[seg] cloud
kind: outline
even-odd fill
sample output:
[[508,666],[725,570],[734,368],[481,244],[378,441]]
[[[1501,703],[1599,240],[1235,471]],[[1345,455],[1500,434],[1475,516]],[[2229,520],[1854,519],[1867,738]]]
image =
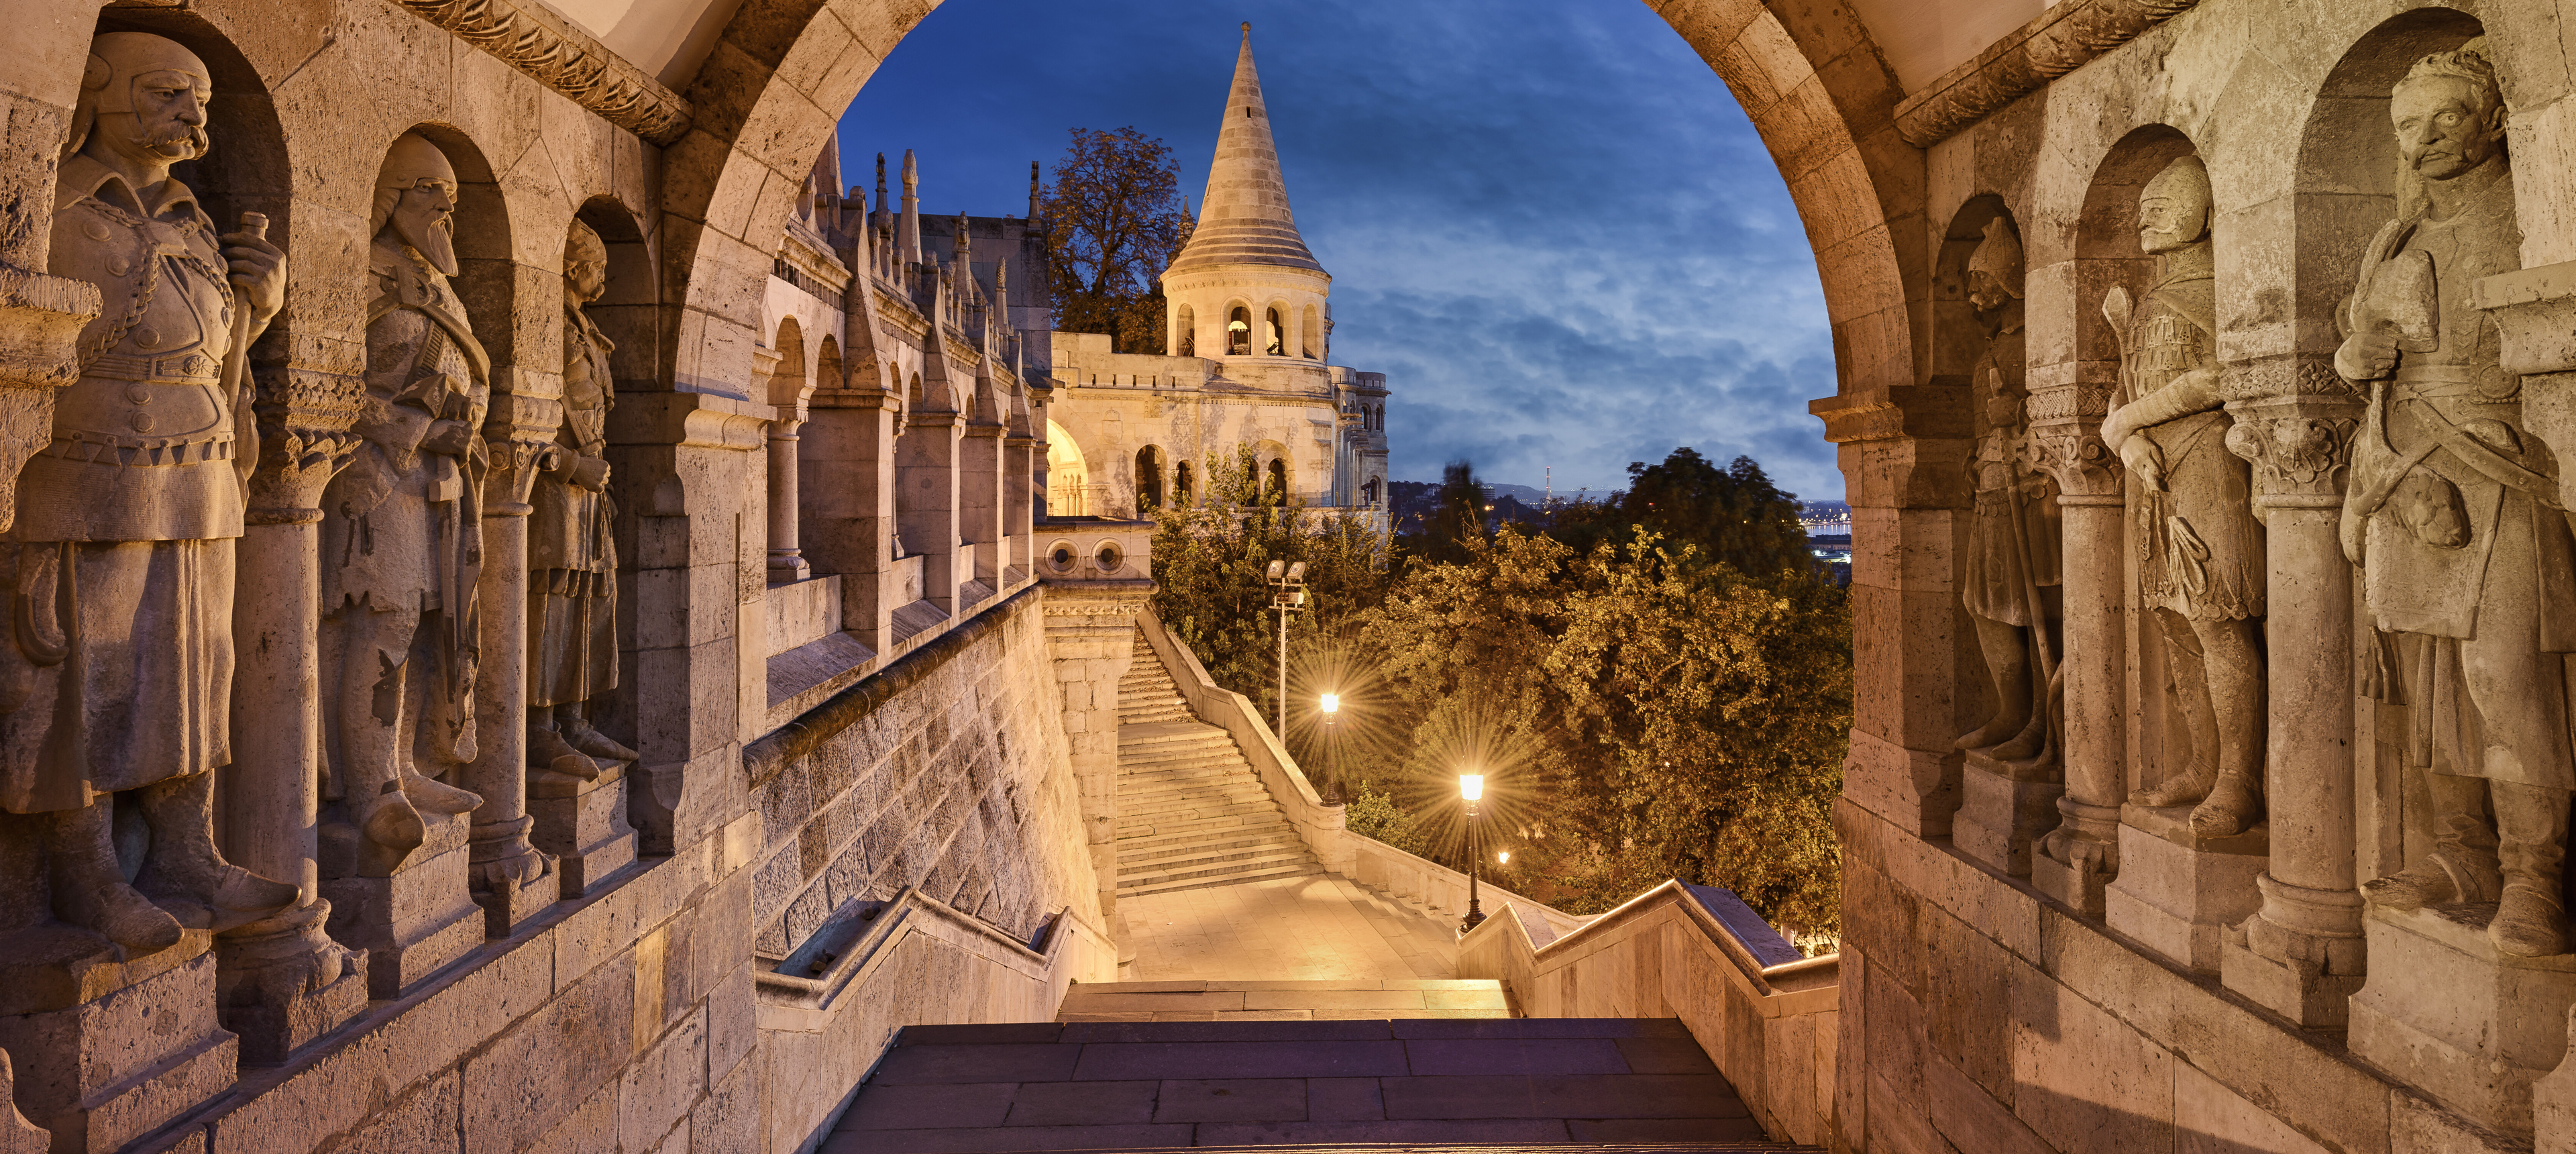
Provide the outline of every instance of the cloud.
[[1806,401],[1835,391],[1830,338],[1814,263],[1793,206],[1765,148],[1719,79],[1663,21],[1637,0],[1479,0],[1475,3],[1388,3],[1383,0],[1138,0],[1076,7],[1034,0],[948,0],[901,44],[842,121],[850,180],[864,182],[867,153],[921,149],[926,210],[1022,213],[1029,160],[1060,156],[1066,128],[1134,125],[1173,144],[1194,195],[1216,137],[1239,21],[1248,18],[1300,231],[1334,277],[1334,361],[1389,375],[1389,429],[1396,477],[1435,480],[1443,461],[1466,456],[1491,480],[1537,485],[1550,467],[1559,489],[1620,487],[1629,461],[1652,461],[1685,444],[1715,459],[1752,455],[1784,486],[1811,498],[1839,498],[1843,483]]

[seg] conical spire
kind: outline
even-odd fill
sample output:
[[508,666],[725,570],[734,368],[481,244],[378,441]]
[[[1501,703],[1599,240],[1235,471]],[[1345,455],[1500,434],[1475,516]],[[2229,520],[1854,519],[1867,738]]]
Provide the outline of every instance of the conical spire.
[[899,258],[908,263],[921,263],[924,258],[919,225],[918,206],[918,169],[914,151],[906,149],[900,173],[902,186],[901,211],[897,244]]
[[1323,270],[1304,243],[1293,221],[1250,45],[1250,25],[1246,21],[1238,61],[1198,222],[1187,245],[1166,273],[1225,265],[1255,264]]

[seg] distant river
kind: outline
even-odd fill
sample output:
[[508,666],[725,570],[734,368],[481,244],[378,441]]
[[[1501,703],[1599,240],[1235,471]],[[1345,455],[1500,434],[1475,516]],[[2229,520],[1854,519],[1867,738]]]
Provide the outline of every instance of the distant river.
[[1808,526],[1808,533],[1811,537],[1824,536],[1849,536],[1852,531],[1851,524],[1848,520],[1813,524]]

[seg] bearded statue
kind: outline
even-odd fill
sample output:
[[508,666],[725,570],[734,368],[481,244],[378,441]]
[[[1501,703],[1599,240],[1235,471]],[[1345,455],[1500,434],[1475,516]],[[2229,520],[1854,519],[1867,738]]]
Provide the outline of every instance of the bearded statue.
[[482,483],[490,460],[480,431],[489,399],[489,360],[448,280],[459,271],[452,240],[458,179],[443,151],[414,133],[396,140],[379,173],[372,217],[365,407],[354,428],[364,443],[324,492],[322,529],[323,713],[332,789],[362,837],[358,873],[385,877],[426,839],[422,812],[469,813],[481,797],[440,780],[474,759],[473,687],[479,654],[476,588],[481,562]]
[[606,419],[616,400],[609,358],[615,346],[583,310],[606,290],[607,252],[597,233],[576,220],[566,247],[564,321],[564,418],[552,453],[532,489],[529,534],[528,654],[529,770],[586,779],[597,779],[605,763],[633,762],[639,755],[589,724],[587,703],[616,687],[614,506],[607,493]]
[[[144,33],[107,33],[94,40],[55,197],[50,271],[98,285],[106,307],[79,336],[80,377],[56,399],[49,443],[24,465],[0,563],[9,583],[8,645],[0,645],[0,812],[43,847],[46,877],[0,900],[0,929],[27,929],[51,916],[98,933],[132,954],[176,946],[187,928],[226,930],[294,905],[299,889],[227,863],[212,837],[213,772],[230,761],[228,716],[233,667],[234,540],[244,532],[244,479],[255,458],[244,350],[284,304],[285,255],[252,227],[221,236],[190,188],[170,176],[171,166],[206,154],[210,70],[181,44]],[[122,860],[111,827],[113,801],[128,797],[151,833],[142,861]]]

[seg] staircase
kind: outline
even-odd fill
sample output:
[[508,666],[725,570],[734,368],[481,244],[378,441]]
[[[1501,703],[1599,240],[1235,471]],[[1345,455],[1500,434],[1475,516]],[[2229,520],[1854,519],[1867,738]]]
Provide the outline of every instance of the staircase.
[[1158,657],[1138,631],[1131,664],[1120,684],[1119,770],[1116,819],[1117,895],[1129,897],[1323,872],[1226,730],[1197,721]]
[[1677,1019],[1382,1019],[1372,1020],[1103,1021],[906,1027],[820,1150],[820,1154],[913,1154],[930,1151],[1258,1149],[1271,1152],[1374,1149],[1412,1154],[1468,1147],[1481,1151],[1815,1152],[1816,1148],[1768,1143],[1733,1089]]
[[1121,1021],[1192,1021],[1475,1018],[1498,1019],[1515,1017],[1502,983],[1491,979],[1351,979],[1343,980],[1172,980],[1072,984],[1059,1008],[1058,1022]]

